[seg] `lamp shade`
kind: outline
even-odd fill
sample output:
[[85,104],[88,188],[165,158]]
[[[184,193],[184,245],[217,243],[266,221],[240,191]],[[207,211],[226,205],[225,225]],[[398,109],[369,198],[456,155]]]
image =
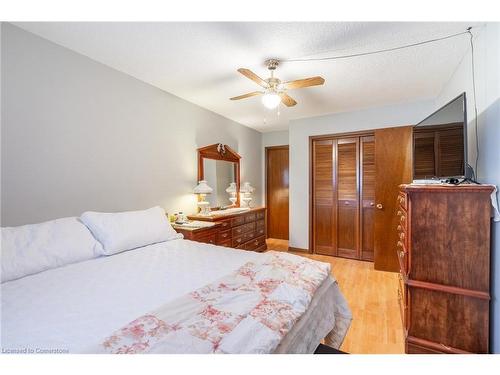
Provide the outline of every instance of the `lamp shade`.
[[207,183],[207,181],[203,180],[201,181],[199,181],[198,185],[193,189],[193,193],[196,194],[209,194],[213,192],[213,190]]
[[237,187],[235,182],[231,182],[229,186],[226,190],[227,193],[236,193],[237,191]]
[[262,97],[262,102],[265,107],[269,109],[272,109],[277,108],[281,101],[281,98],[277,93],[273,92],[266,92]]
[[240,192],[243,193],[252,193],[255,189],[251,186],[249,182],[245,182],[241,188],[240,187]]

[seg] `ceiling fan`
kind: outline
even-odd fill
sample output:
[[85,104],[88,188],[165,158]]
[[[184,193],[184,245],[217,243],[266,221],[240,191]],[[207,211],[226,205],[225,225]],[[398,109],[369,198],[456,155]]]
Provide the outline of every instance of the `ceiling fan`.
[[250,97],[262,95],[262,102],[264,106],[270,109],[276,108],[279,104],[281,102],[289,107],[295,106],[298,103],[286,93],[287,90],[303,88],[313,86],[322,85],[325,81],[322,77],[318,76],[302,79],[292,81],[284,82],[274,76],[274,72],[279,64],[279,60],[275,59],[268,59],[266,64],[270,72],[270,77],[264,80],[249,69],[241,68],[237,70],[239,72],[259,85],[265,90],[263,91],[256,91],[230,98],[230,100],[238,100]]

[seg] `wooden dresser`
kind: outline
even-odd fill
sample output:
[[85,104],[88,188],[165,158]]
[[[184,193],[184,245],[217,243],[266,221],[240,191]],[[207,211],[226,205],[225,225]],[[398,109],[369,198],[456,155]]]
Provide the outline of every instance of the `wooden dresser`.
[[[213,222],[217,225],[207,230],[199,232],[203,242],[213,243],[220,246],[231,247],[241,249],[257,251],[263,251],[267,249],[266,244],[266,207],[259,207],[245,211],[228,215],[223,215],[203,216],[197,215],[187,216],[191,220],[208,221]],[[198,241],[193,235],[192,240]]]
[[491,210],[490,195],[494,188],[488,186],[472,185],[449,186],[421,185],[401,185],[398,200],[398,244],[398,257],[400,264],[400,274],[399,297],[405,334],[405,353],[489,353],[490,257],[490,214]]

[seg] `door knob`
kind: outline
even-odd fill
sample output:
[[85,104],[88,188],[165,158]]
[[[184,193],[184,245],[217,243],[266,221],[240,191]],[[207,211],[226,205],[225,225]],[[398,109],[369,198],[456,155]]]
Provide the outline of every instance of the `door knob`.
[[383,208],[382,204],[380,203],[376,205],[376,208],[380,210]]

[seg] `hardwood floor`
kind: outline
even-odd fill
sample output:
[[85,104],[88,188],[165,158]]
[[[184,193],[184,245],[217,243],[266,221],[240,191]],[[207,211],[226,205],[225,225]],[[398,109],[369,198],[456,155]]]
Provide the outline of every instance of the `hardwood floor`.
[[[397,296],[397,285],[398,281],[396,273],[386,272],[374,270],[373,263],[348,259],[298,252],[292,253],[303,256],[332,264],[332,273],[336,279],[348,303],[353,315],[353,321],[342,346],[340,350],[354,354],[404,354],[404,347],[403,330]],[[288,241],[272,239],[267,239],[268,250],[288,251]]]

